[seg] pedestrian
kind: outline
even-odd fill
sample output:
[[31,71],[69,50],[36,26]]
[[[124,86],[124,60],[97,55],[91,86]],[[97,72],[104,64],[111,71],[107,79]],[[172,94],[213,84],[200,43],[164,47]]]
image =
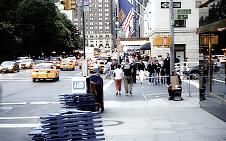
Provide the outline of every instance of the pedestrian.
[[170,74],[170,61],[169,52],[168,54],[167,52],[166,57],[163,62],[163,67],[165,71],[165,73],[168,77]]
[[137,65],[134,59],[133,59],[131,64],[132,70],[132,75],[133,83],[136,83],[136,79],[137,69]]
[[150,59],[147,67],[147,71],[149,72],[149,83],[151,83],[152,85],[153,81],[154,69],[154,65],[152,61]]
[[142,85],[143,83],[143,82],[145,75],[145,71],[144,73],[145,69],[145,65],[143,61],[141,59],[139,65],[138,63],[139,77]]
[[[173,70],[171,75],[168,77],[167,78],[167,83],[169,98],[169,100],[174,100],[175,94],[176,92],[180,93],[180,97],[181,95],[182,88],[181,86],[182,82],[179,75],[177,74],[175,70]],[[182,97],[181,100],[183,100]]]
[[200,69],[199,84],[199,93],[200,101],[206,100],[205,96],[206,84],[206,77],[204,76],[205,74],[204,66],[202,64],[200,65]]
[[116,92],[116,96],[119,95],[121,95],[121,84],[123,77],[123,72],[121,68],[121,67],[120,63],[118,66],[117,64],[117,67],[114,71],[114,77]]
[[98,66],[97,61],[95,61],[93,65],[95,73],[99,73],[99,64]]
[[158,84],[159,84],[160,74],[161,66],[158,61],[157,59],[155,62],[155,68],[154,66],[155,72],[155,77],[156,75],[155,83]]
[[133,79],[132,78],[132,68],[130,63],[129,65],[129,59],[126,59],[125,64],[123,66],[124,77],[124,81],[125,93],[127,97],[128,95],[129,92],[132,96]]

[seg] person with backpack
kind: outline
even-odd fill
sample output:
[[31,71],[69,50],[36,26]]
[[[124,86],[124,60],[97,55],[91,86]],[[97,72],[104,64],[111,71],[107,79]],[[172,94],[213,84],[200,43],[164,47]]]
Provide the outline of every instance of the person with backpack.
[[122,68],[123,68],[124,76],[124,84],[125,90],[125,94],[127,97],[129,92],[132,96],[133,79],[132,78],[132,69],[133,71],[131,64],[129,64],[129,59],[126,59],[125,63]]

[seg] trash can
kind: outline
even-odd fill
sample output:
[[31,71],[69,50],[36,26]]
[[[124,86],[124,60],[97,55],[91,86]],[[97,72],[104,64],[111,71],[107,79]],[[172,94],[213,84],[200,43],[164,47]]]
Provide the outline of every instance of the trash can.
[[103,79],[97,74],[93,74],[95,75],[92,75],[88,77],[87,78],[87,93],[95,95],[94,96],[96,101],[96,106],[98,112],[101,108],[101,112],[105,111],[104,110],[104,103],[103,88]]

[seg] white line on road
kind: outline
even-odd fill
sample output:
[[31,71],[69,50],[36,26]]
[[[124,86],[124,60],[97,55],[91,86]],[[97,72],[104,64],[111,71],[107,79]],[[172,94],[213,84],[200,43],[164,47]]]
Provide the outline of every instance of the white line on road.
[[104,91],[111,86],[111,85],[114,81],[115,80],[111,80],[107,82],[103,87],[103,89]]
[[38,127],[42,124],[36,123],[38,124],[0,124],[0,128],[31,128]]
[[80,73],[76,74],[77,76],[81,74],[82,74],[82,72],[78,72]]
[[38,101],[34,102],[30,102],[29,104],[34,105],[40,105],[53,104],[60,104],[60,102],[56,102],[42,101]]
[[213,81],[224,83],[226,82],[222,80],[213,79]]
[[0,117],[0,120],[8,120],[21,119],[39,119],[41,117],[39,116],[32,116],[28,117]]
[[0,105],[26,105],[28,103],[26,102],[16,102],[12,103],[0,103]]

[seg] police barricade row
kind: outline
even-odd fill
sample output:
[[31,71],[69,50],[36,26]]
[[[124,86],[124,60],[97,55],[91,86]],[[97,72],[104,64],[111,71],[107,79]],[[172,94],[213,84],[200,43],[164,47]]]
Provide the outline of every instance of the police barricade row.
[[92,94],[61,94],[63,95],[59,95],[60,102],[62,106],[62,108],[70,109],[72,108],[85,111],[97,111],[96,107],[96,103],[95,96]]
[[33,130],[29,135],[32,136],[32,140],[39,141],[84,141],[82,140],[91,141],[98,141],[105,140],[103,131],[101,117],[99,112],[81,111],[74,109],[68,109],[61,111],[58,113],[49,114],[40,118],[41,120],[41,127],[35,128]]

